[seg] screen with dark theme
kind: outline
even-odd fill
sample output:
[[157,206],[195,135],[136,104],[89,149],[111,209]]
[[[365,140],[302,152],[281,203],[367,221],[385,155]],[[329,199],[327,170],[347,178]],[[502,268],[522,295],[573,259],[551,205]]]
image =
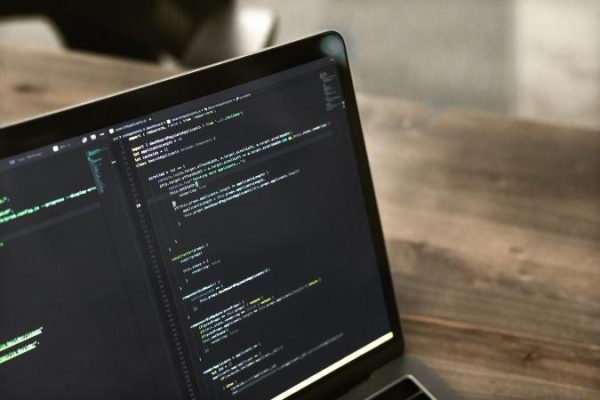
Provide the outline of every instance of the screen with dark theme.
[[392,338],[392,334],[350,134],[346,106],[334,60],[325,58],[109,127],[103,127],[48,146],[0,160],[0,399],[283,399]]

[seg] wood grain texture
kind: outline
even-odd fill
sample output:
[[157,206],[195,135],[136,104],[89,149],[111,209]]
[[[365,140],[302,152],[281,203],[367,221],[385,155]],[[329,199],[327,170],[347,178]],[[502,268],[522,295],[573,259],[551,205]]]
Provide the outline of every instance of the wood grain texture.
[[[466,399],[600,399],[600,132],[547,125],[461,110],[436,109],[401,100],[364,95],[358,99],[399,305],[403,317],[408,351],[420,356]],[[148,65],[68,52],[50,52],[0,43],[0,124],[60,108],[167,76],[175,72]]]
[[122,60],[89,54],[55,51],[35,48],[0,41],[0,124],[5,124],[93,99],[169,76],[178,71],[160,68],[147,64]]
[[465,398],[600,398],[600,196],[600,132],[544,125],[459,110],[438,110],[396,100],[362,96],[359,102],[399,306],[404,318],[408,350],[449,364],[459,371],[440,371]]

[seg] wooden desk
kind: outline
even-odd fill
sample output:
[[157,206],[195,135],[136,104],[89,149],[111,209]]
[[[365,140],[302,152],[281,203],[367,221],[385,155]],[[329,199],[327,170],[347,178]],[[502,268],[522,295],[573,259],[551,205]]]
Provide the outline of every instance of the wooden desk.
[[[419,355],[466,399],[600,399],[600,132],[539,124],[475,112],[432,108],[396,99],[360,95],[359,102],[400,308],[404,321],[408,350]],[[0,43],[0,123],[66,106],[169,75],[170,71],[147,65],[85,55],[20,48]]]

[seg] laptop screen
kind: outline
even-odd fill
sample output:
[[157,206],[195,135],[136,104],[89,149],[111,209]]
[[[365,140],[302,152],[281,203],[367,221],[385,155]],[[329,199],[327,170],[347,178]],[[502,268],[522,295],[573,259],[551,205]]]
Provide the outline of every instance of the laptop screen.
[[167,398],[212,399],[284,399],[393,338],[351,138],[345,100],[334,60],[327,57],[190,101],[0,160],[0,398],[96,399]]

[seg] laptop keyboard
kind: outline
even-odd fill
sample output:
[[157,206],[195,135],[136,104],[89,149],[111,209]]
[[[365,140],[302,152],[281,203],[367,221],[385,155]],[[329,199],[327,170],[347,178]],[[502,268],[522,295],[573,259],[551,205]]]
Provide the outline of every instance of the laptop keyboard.
[[395,382],[367,399],[365,400],[436,400],[424,391],[421,384],[412,376],[406,376]]

